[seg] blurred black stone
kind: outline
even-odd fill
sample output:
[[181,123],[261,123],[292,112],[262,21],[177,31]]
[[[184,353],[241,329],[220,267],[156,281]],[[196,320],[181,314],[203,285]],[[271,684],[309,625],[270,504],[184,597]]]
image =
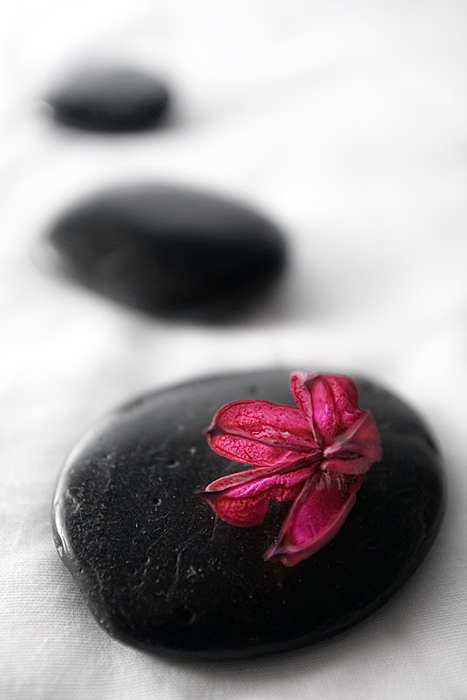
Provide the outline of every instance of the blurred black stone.
[[278,277],[285,264],[285,241],[273,224],[252,210],[226,199],[187,189],[158,185],[135,186],[102,193],[76,206],[61,217],[51,231],[50,239],[58,254],[65,272],[88,287],[109,297],[149,313],[173,316],[218,314],[222,311],[252,306]]
[[334,634],[360,621],[384,603],[404,584],[425,556],[440,527],[445,505],[444,480],[438,451],[417,415],[392,394],[365,380],[358,381],[361,406],[372,410],[381,433],[384,452],[383,460],[368,471],[354,507],[340,532],[324,549],[292,568],[263,560],[263,553],[276,537],[290,504],[272,503],[264,524],[251,528],[237,528],[220,521],[194,490],[225,474],[240,468],[210,450],[201,432],[219,407],[230,400],[259,397],[292,404],[287,371],[273,371],[242,375],[216,377],[148,395],[114,412],[84,438],[70,456],[58,484],[54,504],[54,532],[58,552],[71,572],[99,623],[112,635],[129,644],[166,655],[220,659],[258,655],[301,645]]
[[153,76],[132,69],[95,67],[83,70],[71,76],[54,92],[46,98],[46,102],[51,106],[55,120],[60,123],[83,130],[106,132],[124,132],[145,130],[153,127],[160,122],[166,113],[169,101],[169,94],[165,85]]

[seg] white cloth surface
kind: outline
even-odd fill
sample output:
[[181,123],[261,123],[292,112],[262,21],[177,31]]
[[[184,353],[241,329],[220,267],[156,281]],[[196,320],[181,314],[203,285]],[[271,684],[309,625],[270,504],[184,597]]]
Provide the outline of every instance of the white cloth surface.
[[[196,0],[100,0],[73,2],[19,0],[9,6],[0,30],[3,94],[0,173],[1,386],[0,419],[0,697],[10,700],[185,700],[275,700],[281,698],[459,700],[467,697],[467,445],[466,436],[467,356],[467,79],[467,5],[453,0],[330,0]],[[216,663],[175,662],[142,653],[109,638],[97,625],[54,549],[49,514],[54,486],[65,456],[82,433],[103,413],[145,391],[213,373],[275,366],[363,373],[385,384],[410,402],[428,420],[444,455],[449,485],[448,510],[440,536],[419,570],[393,599],[364,622],[329,640],[286,654],[242,662]],[[141,315],[58,278],[48,267],[39,244],[50,222],[69,204],[96,190],[139,180],[161,181],[200,187],[253,204],[281,225],[291,245],[290,269],[274,300],[247,320],[220,326],[162,321]],[[61,71],[93,56],[138,65],[167,77],[175,93],[175,124],[169,128],[123,137],[89,135],[55,127],[35,103]]]

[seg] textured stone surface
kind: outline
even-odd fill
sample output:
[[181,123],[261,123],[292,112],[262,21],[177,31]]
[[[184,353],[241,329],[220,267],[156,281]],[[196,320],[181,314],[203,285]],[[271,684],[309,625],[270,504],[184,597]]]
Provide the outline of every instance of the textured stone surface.
[[110,634],[130,644],[163,654],[217,658],[250,656],[293,647],[328,636],[355,624],[381,605],[401,587],[422,560],[438,532],[444,509],[444,482],[439,455],[423,423],[405,404],[378,386],[359,380],[360,406],[371,409],[381,432],[384,459],[369,470],[352,511],[336,538],[316,554],[292,568],[263,560],[263,553],[275,538],[289,504],[272,503],[264,524],[250,528],[236,528],[219,520],[193,490],[240,468],[210,450],[201,432],[219,406],[234,399],[257,398],[292,404],[287,371],[217,377],[148,395],[114,412],[80,441],[70,456],[58,483],[54,504],[54,530],[57,550],[78,584],[98,621]]
[[61,217],[51,231],[51,241],[58,253],[64,270],[82,283],[107,296],[151,313],[174,315],[207,314],[220,311],[228,305],[253,305],[258,295],[267,289],[280,273],[285,263],[285,243],[274,225],[255,212],[231,201],[196,191],[163,185],[148,185],[111,190],[79,204]]
[[98,67],[85,69],[72,75],[50,95],[46,97],[46,102],[51,106],[55,121],[80,129],[105,132],[123,132],[144,130],[155,126],[166,113],[169,101],[169,93],[164,84],[150,75],[131,69]]

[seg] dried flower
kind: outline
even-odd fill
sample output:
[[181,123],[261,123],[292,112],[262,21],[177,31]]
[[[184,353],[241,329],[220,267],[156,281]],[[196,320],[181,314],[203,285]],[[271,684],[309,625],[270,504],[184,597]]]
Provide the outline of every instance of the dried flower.
[[262,400],[234,401],[222,407],[216,414],[205,432],[211,448],[224,457],[255,466],[250,469],[219,478],[197,493],[207,501],[220,518],[233,525],[247,527],[260,524],[264,520],[270,500],[293,501],[277,540],[264,554],[265,559],[278,558],[287,566],[293,566],[318,551],[338,533],[354,504],[365,473],[382,455],[379,432],[370,413],[359,408],[357,388],[351,379],[344,376],[314,374],[302,371],[291,373],[291,389],[297,408]]

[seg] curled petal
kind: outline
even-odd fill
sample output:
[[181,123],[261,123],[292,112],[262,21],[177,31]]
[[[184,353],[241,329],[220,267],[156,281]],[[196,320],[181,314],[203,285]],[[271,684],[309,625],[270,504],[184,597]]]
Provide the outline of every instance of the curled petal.
[[355,502],[356,494],[362,484],[363,476],[353,477],[335,472],[327,472],[317,471],[314,476],[305,483],[300,494],[292,506],[280,532],[278,540],[264,555],[265,559],[278,558],[285,566],[293,566],[315,553],[330,541],[340,530]]
[[220,478],[208,485],[206,489],[195,492],[206,500],[221,519],[233,525],[247,527],[260,524],[264,520],[270,500],[285,501],[294,500],[300,492],[305,481],[310,478],[317,466],[309,465],[292,471],[288,468],[281,467],[247,470]]
[[297,405],[309,422],[316,442],[322,447],[328,444],[340,433],[349,428],[359,416],[361,412],[358,406],[358,392],[354,382],[348,377],[337,375],[329,375],[315,374],[302,371],[296,371],[291,374],[291,390]]
[[325,460],[320,467],[325,471],[338,471],[348,474],[362,474],[369,470],[373,462],[381,460],[382,450],[379,432],[371,414],[366,410],[353,425],[335,439],[331,445],[325,448],[324,453]]
[[309,423],[297,408],[262,400],[252,401],[234,401],[222,407],[215,415],[211,423],[205,431],[210,447],[219,454],[232,460],[262,467],[269,467],[294,464],[306,458],[313,462],[318,456],[319,452],[313,439]]

